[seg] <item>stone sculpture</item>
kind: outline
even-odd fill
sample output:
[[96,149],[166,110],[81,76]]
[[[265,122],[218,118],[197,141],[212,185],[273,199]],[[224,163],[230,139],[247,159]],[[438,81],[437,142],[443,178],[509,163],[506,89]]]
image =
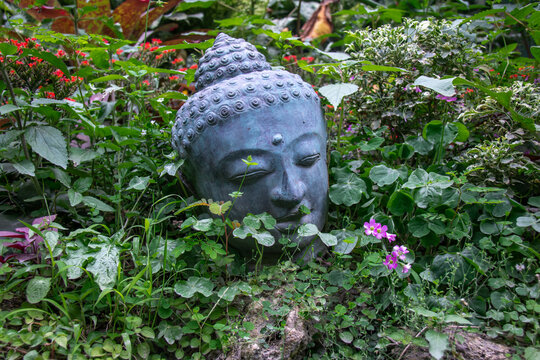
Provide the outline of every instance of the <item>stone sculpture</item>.
[[[276,240],[273,246],[264,248],[264,262],[271,262],[280,257],[284,250],[278,240],[284,236],[299,245],[294,254],[296,258],[308,259],[325,247],[318,237],[301,237],[295,232],[299,226],[306,223],[315,224],[321,231],[325,222],[327,210],[328,177],[326,161],[326,129],[318,96],[313,89],[298,76],[282,70],[273,70],[262,54],[246,41],[219,34],[214,44],[200,60],[195,77],[197,92],[179,109],[172,133],[172,145],[185,160],[184,174],[191,182],[198,196],[216,201],[232,200],[229,194],[240,189],[243,195],[237,199],[229,215],[230,219],[242,220],[248,213],[259,214],[266,212],[276,218],[278,224],[270,231]],[[256,248],[256,241],[251,238],[242,239],[231,238],[228,244],[247,256]],[[241,160],[249,157],[258,165],[248,166]],[[301,205],[310,210],[309,215],[301,212]]]

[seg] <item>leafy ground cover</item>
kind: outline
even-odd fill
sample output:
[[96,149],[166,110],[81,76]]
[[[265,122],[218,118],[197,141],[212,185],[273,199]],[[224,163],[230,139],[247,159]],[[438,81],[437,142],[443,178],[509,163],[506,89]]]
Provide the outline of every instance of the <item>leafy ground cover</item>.
[[[247,12],[234,2],[192,1],[162,3],[129,1],[64,5],[57,3],[5,3],[0,48],[1,243],[0,248],[0,351],[7,359],[100,358],[256,358],[262,354],[286,358],[420,358],[419,351],[429,358],[457,358],[469,339],[490,339],[502,348],[500,358],[538,359],[540,245],[539,101],[540,18],[538,3],[470,5],[449,2],[384,4],[348,1],[332,5],[333,32],[307,43],[282,28],[298,29],[320,4],[302,1],[299,9],[289,1],[246,2]],[[251,261],[260,262],[274,220],[267,214],[254,214],[242,219],[228,219],[227,214],[235,199],[223,202],[195,198],[182,175],[182,162],[170,147],[170,133],[176,111],[193,92],[192,82],[199,58],[218,32],[244,37],[264,53],[271,64],[297,73],[314,85],[322,99],[329,132],[330,207],[327,226],[322,232],[306,224],[299,231],[307,236],[318,234],[331,250],[309,264],[295,264],[285,254],[280,264],[255,270],[227,246],[229,237],[251,234],[260,244],[261,253]],[[145,22],[129,25],[133,16],[140,16]],[[185,34],[207,26],[216,30]]]

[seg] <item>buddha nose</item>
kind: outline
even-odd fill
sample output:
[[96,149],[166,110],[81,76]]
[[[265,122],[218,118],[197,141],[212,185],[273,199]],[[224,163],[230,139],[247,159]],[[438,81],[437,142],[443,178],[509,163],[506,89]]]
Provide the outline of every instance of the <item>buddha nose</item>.
[[275,187],[271,192],[271,199],[274,204],[280,207],[285,208],[292,208],[296,206],[301,202],[304,197],[306,188],[304,182],[297,178],[292,178],[285,170],[283,173],[281,184]]

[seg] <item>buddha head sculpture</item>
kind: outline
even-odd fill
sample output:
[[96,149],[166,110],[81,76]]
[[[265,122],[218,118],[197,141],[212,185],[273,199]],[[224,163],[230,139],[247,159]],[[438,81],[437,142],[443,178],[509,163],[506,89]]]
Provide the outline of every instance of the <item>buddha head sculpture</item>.
[[[272,247],[264,247],[263,259],[269,263],[282,255],[284,248],[279,240],[284,237],[299,245],[293,250],[296,257],[308,259],[325,247],[317,237],[300,237],[296,231],[299,226],[306,223],[314,224],[321,230],[325,223],[327,208],[328,178],[326,159],[326,129],[319,98],[313,89],[298,76],[282,70],[273,70],[262,54],[252,45],[243,40],[219,34],[213,45],[200,60],[195,77],[197,92],[179,109],[172,133],[172,145],[185,160],[185,174],[192,184],[198,196],[216,201],[232,200],[229,194],[239,190],[243,193],[235,202],[228,217],[232,220],[242,220],[248,213],[257,214],[267,212],[276,219],[277,225],[270,232],[276,240]],[[228,244],[247,256],[256,248],[256,240],[231,238]],[[250,157],[255,165],[247,166],[243,159]],[[310,210],[309,215],[302,211],[304,207]]]

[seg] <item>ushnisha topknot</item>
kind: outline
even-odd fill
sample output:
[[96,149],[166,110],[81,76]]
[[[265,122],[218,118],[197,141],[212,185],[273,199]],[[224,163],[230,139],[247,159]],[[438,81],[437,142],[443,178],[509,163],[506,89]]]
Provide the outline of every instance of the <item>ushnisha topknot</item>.
[[258,52],[254,46],[241,39],[236,39],[222,33],[217,36],[213,45],[200,60],[195,77],[197,93],[191,96],[179,110],[172,131],[172,144],[182,158],[186,158],[190,147],[200,136],[208,126],[215,126],[232,119],[238,119],[237,115],[250,111],[272,106],[282,106],[287,103],[295,101],[313,101],[314,108],[320,111],[320,103],[319,98],[311,86],[303,81],[299,76],[283,70],[272,70],[264,55]]

